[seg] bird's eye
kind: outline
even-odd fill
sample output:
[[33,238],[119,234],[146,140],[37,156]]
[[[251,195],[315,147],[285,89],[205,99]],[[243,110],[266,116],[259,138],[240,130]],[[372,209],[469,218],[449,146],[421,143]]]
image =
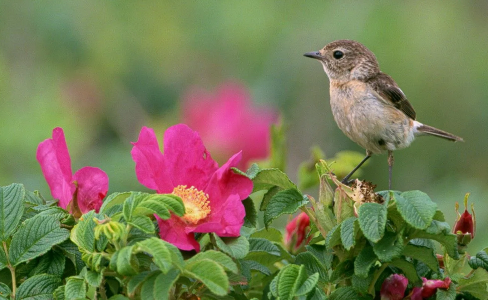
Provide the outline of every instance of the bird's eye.
[[341,51],[337,50],[333,52],[333,57],[336,59],[341,59],[344,55],[345,54]]

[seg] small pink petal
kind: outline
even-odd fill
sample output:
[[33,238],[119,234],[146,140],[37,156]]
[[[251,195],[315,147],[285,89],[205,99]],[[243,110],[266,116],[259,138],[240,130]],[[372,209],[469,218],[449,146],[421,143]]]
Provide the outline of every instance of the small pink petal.
[[140,183],[150,189],[156,190],[160,193],[171,193],[174,187],[174,186],[168,172],[169,171],[165,166],[163,155],[160,150],[156,136],[152,128],[143,127],[140,132],[138,141],[133,143],[133,148],[131,152],[132,157],[136,164],[136,174]]
[[422,293],[422,287],[414,287],[412,291],[412,293],[410,297],[411,300],[423,300]]
[[196,228],[194,232],[214,232],[220,236],[239,236],[241,228],[244,222],[245,210],[242,200],[248,197],[252,191],[253,187],[252,181],[248,178],[242,175],[236,173],[230,169],[238,164],[242,156],[241,151],[230,158],[228,162],[218,169],[211,178],[207,188],[205,191],[209,196],[211,211],[206,222]]
[[178,217],[173,214],[169,220],[163,220],[156,216],[158,223],[160,238],[174,245],[179,249],[188,251],[195,250],[198,252],[200,251],[200,246],[198,242],[194,239],[194,233],[187,231],[187,225]]
[[210,154],[206,149],[198,133],[194,131],[184,124],[178,124],[167,129],[164,135],[164,159],[167,172],[171,175],[173,186],[186,185],[189,187],[193,186],[201,191],[206,187],[211,176],[218,168],[217,163],[211,158]]
[[53,129],[52,139],[47,139],[39,144],[37,150],[36,157],[40,165],[45,178],[50,188],[53,198],[59,200],[59,206],[65,209],[71,200],[76,187],[72,182],[71,162],[63,131],[60,127]]
[[435,294],[438,288],[444,289],[448,289],[452,280],[448,277],[447,277],[443,280],[427,280],[426,278],[422,278],[423,280],[422,296],[423,298],[427,298]]
[[91,210],[98,212],[107,193],[109,180],[107,174],[99,168],[91,167],[84,167],[76,172],[72,179],[76,181],[78,186],[77,199],[78,206],[83,214]]

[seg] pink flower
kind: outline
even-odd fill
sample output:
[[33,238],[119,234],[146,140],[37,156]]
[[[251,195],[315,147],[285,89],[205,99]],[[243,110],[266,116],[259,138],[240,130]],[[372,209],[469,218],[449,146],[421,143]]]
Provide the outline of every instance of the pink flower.
[[199,245],[194,237],[194,233],[206,233],[213,232],[220,236],[227,237],[239,236],[241,228],[244,222],[245,210],[242,202],[252,191],[253,187],[251,179],[234,172],[231,168],[236,166],[242,157],[240,152],[234,155],[223,165],[219,168],[217,163],[210,156],[197,132],[193,131],[186,124],[178,124],[167,129],[164,136],[164,155],[160,151],[157,139],[152,129],[143,126],[138,141],[133,143],[132,156],[136,164],[136,174],[140,183],[160,193],[172,193],[181,197],[185,206],[185,214],[182,218],[173,214],[169,220],[158,219],[161,238],[183,250],[199,250]]
[[285,244],[289,246],[290,248],[293,247],[293,251],[297,250],[303,245],[310,241],[311,237],[305,240],[308,233],[310,222],[309,216],[304,212],[302,212],[289,222],[286,226],[285,240]]
[[457,216],[458,216],[453,229],[453,233],[461,234],[466,235],[470,234],[472,240],[474,238],[475,230],[475,214],[474,209],[472,204],[471,207],[472,214],[469,213],[467,209],[467,205],[469,193],[465,197],[464,202],[465,210],[461,215],[459,212],[459,205],[456,201],[456,212]]
[[270,136],[269,132],[271,124],[277,120],[277,113],[266,107],[258,107],[254,106],[250,96],[244,86],[236,83],[229,82],[222,85],[214,96],[204,90],[197,88],[191,89],[184,98],[183,121],[192,128],[199,132],[209,149],[215,156],[223,161],[228,157],[237,152],[242,150],[242,158],[239,167],[246,168],[251,160],[265,159],[268,155],[270,146]]
[[412,290],[411,299],[412,300],[419,300],[426,299],[432,296],[436,293],[437,289],[449,289],[449,287],[451,283],[451,278],[447,277],[443,280],[429,280],[424,277],[422,278],[423,282],[423,283],[422,287],[416,287]]
[[98,211],[102,204],[102,200],[106,196],[108,189],[108,177],[105,172],[98,168],[92,167],[85,167],[79,170],[73,175],[71,167],[71,161],[62,128],[56,127],[53,131],[51,139],[47,139],[40,143],[37,149],[36,157],[40,165],[45,178],[50,188],[53,198],[59,200],[58,205],[64,209],[69,209],[75,216],[79,216],[83,213],[93,210]]
[[404,295],[408,284],[408,279],[402,275],[398,274],[393,274],[387,278],[382,284],[380,292],[381,300],[399,300],[404,299]]

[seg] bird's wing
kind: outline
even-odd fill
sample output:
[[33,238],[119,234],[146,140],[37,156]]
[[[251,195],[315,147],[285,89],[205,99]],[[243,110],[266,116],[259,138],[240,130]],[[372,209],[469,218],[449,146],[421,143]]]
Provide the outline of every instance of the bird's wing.
[[386,74],[380,73],[375,79],[370,82],[374,89],[382,98],[414,120],[416,119],[416,113],[414,109],[410,103],[407,99],[405,95],[392,78]]

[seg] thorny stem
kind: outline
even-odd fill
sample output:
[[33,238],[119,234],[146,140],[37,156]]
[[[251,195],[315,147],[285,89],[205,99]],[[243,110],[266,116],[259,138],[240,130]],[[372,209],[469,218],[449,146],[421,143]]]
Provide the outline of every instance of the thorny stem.
[[5,241],[3,243],[2,241],[4,251],[6,256],[7,262],[7,266],[11,273],[12,287],[11,299],[15,299],[16,293],[16,280],[15,267],[11,265],[8,253],[7,245]]
[[387,263],[383,263],[381,267],[374,273],[374,276],[372,281],[368,289],[368,293],[372,295],[376,294],[375,293],[375,286],[376,282],[380,276],[389,264]]

